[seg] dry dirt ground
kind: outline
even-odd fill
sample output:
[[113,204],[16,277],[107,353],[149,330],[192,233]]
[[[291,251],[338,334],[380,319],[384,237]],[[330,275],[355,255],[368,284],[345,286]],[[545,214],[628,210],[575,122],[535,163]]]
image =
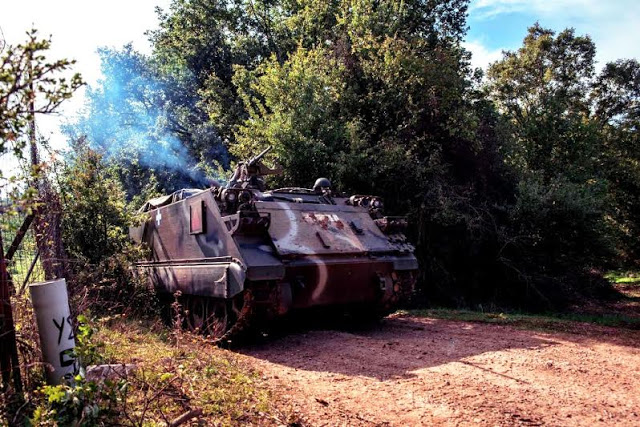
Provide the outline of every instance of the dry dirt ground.
[[387,425],[396,426],[433,425],[640,425],[640,331],[585,325],[570,333],[530,331],[506,326],[424,318],[401,315],[385,319],[381,327],[353,333],[341,331],[315,331],[293,334],[242,350],[243,358],[261,372],[285,404],[301,414],[304,424],[319,426]]

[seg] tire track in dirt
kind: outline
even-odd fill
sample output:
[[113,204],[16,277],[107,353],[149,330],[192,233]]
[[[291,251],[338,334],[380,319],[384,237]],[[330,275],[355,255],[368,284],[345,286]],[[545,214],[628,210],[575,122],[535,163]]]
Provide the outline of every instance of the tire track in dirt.
[[586,325],[582,333],[544,333],[503,326],[402,316],[385,319],[381,326],[364,332],[320,331],[293,334],[243,351],[244,358],[261,372],[282,402],[300,412],[308,424],[320,426],[350,425],[590,425],[597,424],[640,425],[640,332]]

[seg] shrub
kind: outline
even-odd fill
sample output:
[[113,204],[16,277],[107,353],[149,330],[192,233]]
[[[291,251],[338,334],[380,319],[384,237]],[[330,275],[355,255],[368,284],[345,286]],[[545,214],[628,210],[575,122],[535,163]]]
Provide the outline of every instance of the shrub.
[[70,293],[76,313],[82,313],[89,307],[94,314],[100,312],[126,311],[140,313],[154,311],[156,307],[154,294],[146,285],[144,278],[133,274],[133,262],[143,257],[145,250],[131,242],[128,236],[128,228],[136,218],[134,208],[126,204],[123,188],[103,162],[100,154],[88,147],[85,141],[81,140],[72,145],[73,150],[59,175],[59,181],[63,210],[63,239],[67,252],[73,259],[71,267]]

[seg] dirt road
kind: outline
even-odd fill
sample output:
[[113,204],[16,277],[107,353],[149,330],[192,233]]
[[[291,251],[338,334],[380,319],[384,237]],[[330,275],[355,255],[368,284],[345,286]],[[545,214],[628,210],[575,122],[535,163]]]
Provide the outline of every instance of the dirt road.
[[364,332],[316,331],[294,334],[243,351],[245,359],[259,370],[285,403],[300,411],[306,423],[316,426],[357,425],[591,425],[595,424],[640,425],[640,332],[586,325],[579,333],[545,333],[495,325],[399,316],[386,319],[381,326]]

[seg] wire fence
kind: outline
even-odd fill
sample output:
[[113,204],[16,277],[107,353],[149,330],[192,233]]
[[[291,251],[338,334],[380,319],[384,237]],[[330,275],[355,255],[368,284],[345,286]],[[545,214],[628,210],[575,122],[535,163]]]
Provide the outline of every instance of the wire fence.
[[[38,255],[34,227],[32,226],[26,230],[26,233],[9,261],[7,266],[11,281],[17,292],[18,291],[25,288],[28,284],[45,280],[45,273],[41,262]],[[3,236],[4,254],[8,253],[27,217],[28,213],[20,210],[13,209],[11,200],[7,198],[0,199],[0,228]]]

